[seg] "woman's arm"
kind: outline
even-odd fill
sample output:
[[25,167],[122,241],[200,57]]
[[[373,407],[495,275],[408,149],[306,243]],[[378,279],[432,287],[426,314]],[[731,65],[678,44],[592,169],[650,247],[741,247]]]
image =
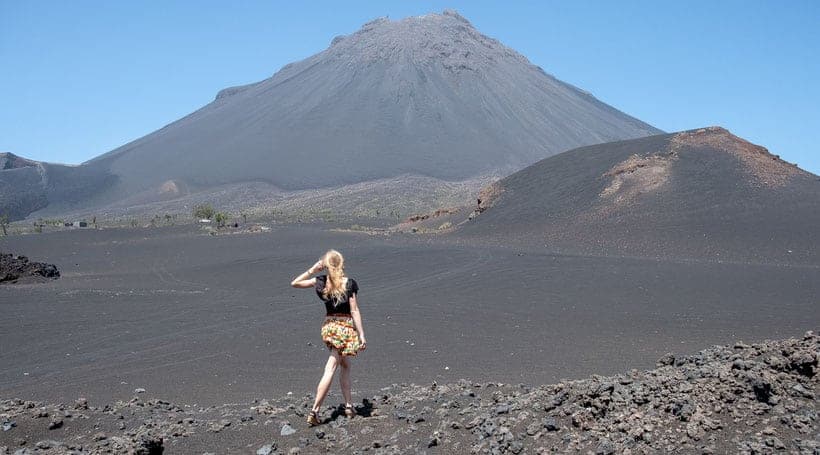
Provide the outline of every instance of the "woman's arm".
[[318,261],[306,271],[294,278],[291,283],[291,286],[297,288],[310,288],[315,286],[315,278],[309,278],[309,276],[322,270],[323,266],[322,261]]
[[366,340],[362,322],[360,313],[357,302],[357,294],[350,295],[350,303],[351,313],[360,341],[361,346],[361,350],[366,350]]

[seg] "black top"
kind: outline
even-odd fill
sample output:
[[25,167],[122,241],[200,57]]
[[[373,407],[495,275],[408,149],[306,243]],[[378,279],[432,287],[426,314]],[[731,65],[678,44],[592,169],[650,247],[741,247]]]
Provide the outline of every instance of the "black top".
[[358,292],[359,288],[355,280],[351,278],[348,278],[346,284],[346,294],[342,299],[338,301],[332,296],[325,298],[323,294],[327,279],[326,275],[316,276],[315,289],[317,294],[324,303],[326,308],[327,315],[336,314],[350,314],[351,311],[349,298]]

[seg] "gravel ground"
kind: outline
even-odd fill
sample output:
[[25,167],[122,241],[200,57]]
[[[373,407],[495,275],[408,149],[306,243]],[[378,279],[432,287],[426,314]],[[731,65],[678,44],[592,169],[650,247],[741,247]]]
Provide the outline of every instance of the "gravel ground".
[[13,399],[0,401],[0,454],[48,453],[133,453],[137,454],[198,453],[310,454],[317,453],[592,453],[596,454],[701,453],[788,453],[817,454],[820,446],[817,435],[817,373],[820,354],[820,337],[809,331],[801,338],[713,347],[689,356],[664,355],[653,370],[629,372],[609,377],[597,376],[535,387],[461,380],[450,384],[393,384],[357,405],[358,417],[344,418],[340,408],[326,407],[321,414],[325,422],[313,428],[303,423],[312,397],[283,396],[277,399],[209,407],[183,406],[158,399],[137,388],[132,400],[92,406],[84,397],[66,405]]

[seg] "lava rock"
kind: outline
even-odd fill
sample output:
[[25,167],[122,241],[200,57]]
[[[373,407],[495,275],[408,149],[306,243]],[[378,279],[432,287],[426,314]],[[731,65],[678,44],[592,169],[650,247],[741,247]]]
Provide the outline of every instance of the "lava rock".
[[31,280],[32,281],[45,281],[51,279],[56,279],[60,277],[60,273],[56,265],[37,262],[32,262],[25,256],[18,256],[11,254],[0,253],[0,284]]
[[286,423],[281,427],[280,434],[282,436],[288,436],[293,434],[297,431],[291,426],[287,423]]

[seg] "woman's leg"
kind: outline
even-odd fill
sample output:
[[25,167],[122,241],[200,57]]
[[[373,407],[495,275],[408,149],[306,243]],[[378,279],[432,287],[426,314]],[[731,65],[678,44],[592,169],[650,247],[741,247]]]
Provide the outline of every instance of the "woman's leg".
[[351,387],[350,378],[351,362],[348,358],[344,356],[340,356],[340,360],[339,360],[341,369],[339,377],[340,384],[342,392],[346,405],[352,404]]
[[337,350],[332,350],[325,367],[323,375],[317,387],[317,392],[313,407],[314,412],[319,410],[332,382],[333,376],[338,365],[340,356]]

